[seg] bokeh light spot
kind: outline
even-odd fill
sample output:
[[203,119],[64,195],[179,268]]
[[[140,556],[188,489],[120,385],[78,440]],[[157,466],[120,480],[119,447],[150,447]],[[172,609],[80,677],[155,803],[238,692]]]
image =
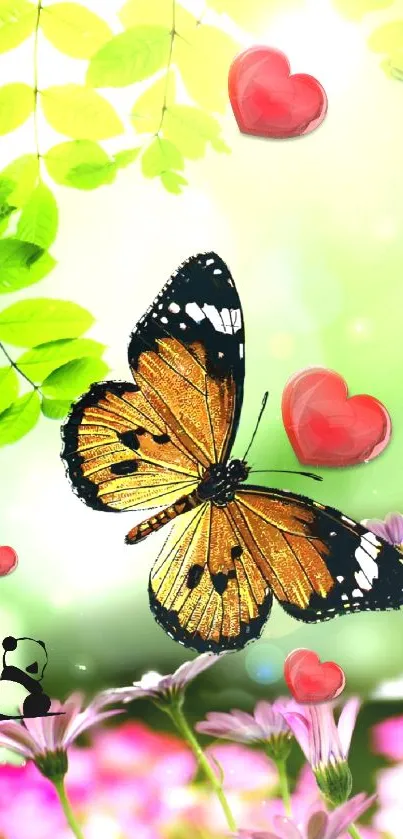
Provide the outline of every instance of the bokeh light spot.
[[284,659],[284,655],[281,649],[270,643],[264,643],[260,642],[250,649],[247,653],[245,659],[245,668],[250,678],[254,681],[260,684],[272,684],[278,681],[282,677]]

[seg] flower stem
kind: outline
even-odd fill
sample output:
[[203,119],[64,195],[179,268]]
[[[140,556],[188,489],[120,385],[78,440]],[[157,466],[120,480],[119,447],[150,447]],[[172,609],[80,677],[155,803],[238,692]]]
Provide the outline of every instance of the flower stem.
[[16,363],[11,357],[7,351],[2,343],[0,341],[0,349],[4,354],[9,362],[11,367],[18,373],[31,385],[33,389],[38,391],[39,387],[24,373],[20,369]]
[[352,838],[353,839],[361,839],[361,835],[358,830],[353,823],[348,830],[349,833]]
[[59,780],[52,780],[57,793],[65,816],[68,824],[76,839],[84,839],[84,835],[81,830],[81,829],[76,820],[67,795],[64,784],[64,779],[62,778]]
[[291,817],[291,799],[290,794],[285,760],[277,760],[276,763],[279,775],[279,784],[285,812],[288,817]]
[[229,828],[232,832],[236,832],[236,824],[223,790],[222,786],[212,768],[195,736],[188,723],[181,707],[171,705],[167,711],[178,730],[188,743],[204,773],[210,782],[219,801],[223,810]]

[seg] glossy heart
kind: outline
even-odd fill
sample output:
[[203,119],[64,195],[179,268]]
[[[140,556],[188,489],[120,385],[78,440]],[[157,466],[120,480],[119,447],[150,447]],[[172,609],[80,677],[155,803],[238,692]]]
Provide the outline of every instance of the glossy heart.
[[345,684],[345,678],[343,670],[334,662],[327,662],[321,663],[317,654],[307,649],[297,649],[287,656],[284,666],[284,676],[288,687],[296,701],[302,704],[314,704],[333,700],[343,691]]
[[263,46],[254,46],[244,51],[235,58],[229,70],[229,96],[236,121],[241,132],[268,138],[282,139],[300,136],[309,133],[322,123],[327,111],[327,98],[324,89],[314,77],[306,74],[290,75],[290,65],[286,56],[278,50]]
[[388,444],[391,434],[391,422],[389,414],[383,404],[374,397],[367,395],[359,395],[348,398],[348,388],[344,379],[336,372],[320,368],[308,368],[292,376],[285,386],[282,399],[282,410],[283,422],[291,444],[300,463],[309,465],[338,467],[355,465],[372,459],[381,453]]
[[13,571],[16,567],[18,563],[18,558],[17,554],[14,549],[8,546],[0,546],[0,576],[5,576]]

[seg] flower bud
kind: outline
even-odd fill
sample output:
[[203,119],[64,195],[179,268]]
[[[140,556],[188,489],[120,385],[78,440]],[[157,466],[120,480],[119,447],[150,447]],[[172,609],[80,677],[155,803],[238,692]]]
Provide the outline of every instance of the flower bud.
[[61,781],[67,773],[68,767],[68,761],[67,752],[64,750],[58,750],[53,752],[47,752],[36,757],[35,764],[41,773],[47,778],[53,782]]
[[318,787],[328,800],[335,806],[342,804],[349,798],[352,788],[352,776],[347,761],[338,761],[334,763],[332,762],[316,768],[314,771]]

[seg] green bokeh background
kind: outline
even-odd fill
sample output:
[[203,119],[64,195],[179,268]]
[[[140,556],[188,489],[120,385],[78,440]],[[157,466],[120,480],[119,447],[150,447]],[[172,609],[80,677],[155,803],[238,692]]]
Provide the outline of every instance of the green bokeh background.
[[[400,164],[403,86],[387,78],[365,40],[373,25],[398,16],[401,4],[361,22],[346,20],[328,0],[306,1],[292,8],[277,2],[277,13],[261,17],[258,34],[243,40],[272,44],[288,52],[295,72],[310,72],[320,80],[329,96],[329,114],[314,134],[296,140],[271,142],[240,135],[229,108],[222,124],[232,155],[210,154],[188,167],[190,185],[179,198],[166,194],[158,183],[145,180],[135,165],[125,170],[114,185],[88,193],[54,187],[60,208],[60,231],[53,251],[59,265],[41,284],[4,298],[4,305],[26,297],[48,296],[74,300],[89,309],[97,319],[90,335],[106,344],[111,378],[128,379],[126,348],[131,329],[180,261],[201,250],[216,250],[228,264],[238,285],[246,322],[246,383],[244,409],[233,455],[242,455],[253,429],[264,390],[270,390],[269,404],[251,455],[255,468],[299,469],[299,465],[283,429],[280,407],[282,390],[289,375],[311,364],[334,368],[346,378],[351,394],[370,393],[388,406],[394,431],[388,450],[372,462],[355,468],[317,470],[325,478],[320,485],[298,476],[273,475],[270,484],[313,496],[355,518],[383,517],[388,511],[403,509],[401,471],[403,463],[403,425],[401,324],[403,305],[403,168]],[[42,419],[37,429],[17,444],[0,450],[0,543],[14,545],[20,560],[16,573],[1,581],[0,633],[44,638],[50,655],[45,688],[58,697],[77,687],[91,693],[101,687],[126,684],[148,669],[168,671],[192,655],[168,638],[149,613],[147,591],[149,569],[166,534],[160,532],[133,549],[124,545],[124,535],[139,517],[134,514],[108,515],[88,509],[71,493],[59,455],[61,445],[59,424]],[[195,714],[209,707],[250,706],[255,697],[283,693],[282,666],[286,654],[297,646],[308,646],[345,668],[348,689],[370,695],[379,682],[403,675],[402,613],[358,614],[311,627],[295,622],[275,606],[261,640],[226,659],[206,677],[206,691],[194,691]],[[43,45],[41,74],[54,84],[77,80],[81,71]],[[0,141],[0,166],[31,148],[30,128],[25,127]],[[30,79],[32,55],[22,46],[18,52],[18,76]],[[16,80],[16,66],[6,54],[0,58],[3,82]],[[99,13],[111,18],[120,3],[91,4]],[[112,90],[111,101],[123,95]],[[403,697],[403,685],[393,692]]]

